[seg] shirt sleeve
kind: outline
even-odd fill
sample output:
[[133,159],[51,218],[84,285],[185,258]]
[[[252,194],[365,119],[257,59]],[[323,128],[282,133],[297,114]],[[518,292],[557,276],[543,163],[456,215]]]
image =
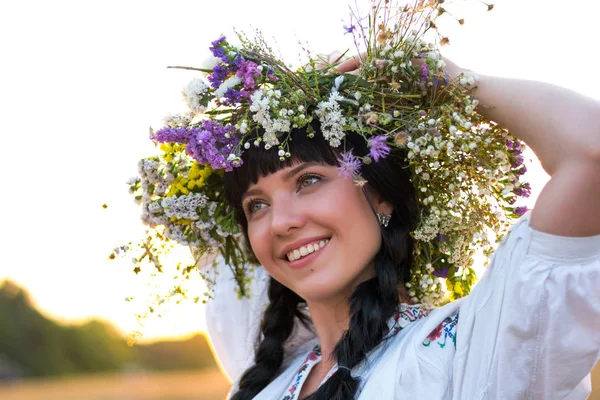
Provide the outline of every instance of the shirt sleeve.
[[548,234],[530,228],[528,213],[518,221],[496,251],[484,276],[461,305],[457,336],[457,350],[453,365],[453,399],[558,399],[585,398],[581,393],[589,391],[588,376],[600,356],[600,235],[591,237],[565,237]]
[[262,267],[255,267],[254,275],[250,285],[249,296],[243,298],[239,298],[236,291],[237,286],[232,272],[222,260],[216,265],[217,271],[214,292],[214,298],[208,300],[205,307],[207,331],[214,352],[222,369],[226,372],[231,382],[236,381],[253,360],[255,343],[263,313],[268,303],[267,291],[269,277]]

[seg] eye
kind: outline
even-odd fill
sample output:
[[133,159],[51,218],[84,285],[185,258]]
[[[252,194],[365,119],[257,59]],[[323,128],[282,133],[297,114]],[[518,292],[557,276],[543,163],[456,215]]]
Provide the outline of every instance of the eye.
[[245,209],[248,214],[251,215],[258,211],[267,206],[265,202],[258,200],[254,199],[256,200],[251,200],[246,203]]
[[305,174],[298,178],[298,185],[300,189],[308,187],[313,185],[317,183],[322,180],[322,176],[315,174]]

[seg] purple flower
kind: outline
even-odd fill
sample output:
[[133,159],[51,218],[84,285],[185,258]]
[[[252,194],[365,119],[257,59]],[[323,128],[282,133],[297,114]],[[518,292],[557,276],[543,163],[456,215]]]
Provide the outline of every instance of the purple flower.
[[524,160],[524,158],[520,152],[517,152],[515,155],[513,163],[511,165],[512,168],[515,169],[522,165]]
[[390,152],[390,147],[386,143],[386,136],[373,136],[369,141],[369,154],[372,159],[377,162],[380,159],[387,157]]
[[437,277],[443,278],[447,278],[449,267],[446,266],[438,270],[434,270],[434,271],[432,274]]
[[167,127],[162,128],[154,133],[150,138],[155,141],[161,143],[177,143],[186,144],[195,136],[196,132],[200,128],[178,127]]
[[230,72],[228,68],[226,66],[220,65],[216,65],[213,69],[213,71],[207,78],[211,84],[212,88],[218,88],[227,77]]
[[233,65],[235,71],[237,71],[240,67],[245,61],[245,59],[240,55],[242,54],[237,54],[231,64]]
[[255,62],[251,61],[244,61],[240,63],[239,68],[237,72],[237,76],[241,78],[244,86],[244,90],[251,90],[255,89],[256,84],[254,78],[260,76],[261,72],[258,70],[258,66]]
[[425,64],[421,64],[420,69],[421,67],[422,77],[423,78],[421,78],[423,82],[426,81],[429,75],[427,67]]
[[223,169],[226,171],[231,171],[235,165],[240,165],[240,161],[236,164],[228,158],[239,138],[233,135],[233,127],[230,125],[223,126],[219,122],[211,120],[203,120],[201,128],[194,128],[194,135],[190,140],[186,148],[187,153],[196,160],[199,164],[206,165],[210,165],[214,169]]
[[509,150],[513,150],[514,146],[514,142],[512,140],[508,140],[507,143],[507,147]]
[[521,187],[516,188],[513,192],[515,195],[527,198],[531,195],[531,187],[529,183],[525,183],[520,186]]
[[524,215],[529,210],[527,206],[523,206],[519,207],[516,207],[514,210],[514,214],[520,217]]
[[[344,35],[349,33],[352,34],[353,34],[356,28],[356,26],[353,22],[354,17],[352,13],[350,13],[350,20],[348,24],[349,25],[343,25],[344,33]],[[342,22],[344,22],[343,19]]]
[[277,77],[272,69],[270,69],[267,73],[267,78],[271,81],[276,81],[280,79]]
[[[226,100],[222,103],[229,104],[231,104],[240,103],[242,98],[243,96],[244,98],[242,91],[239,91],[232,88],[228,88],[224,96]],[[249,92],[244,92],[247,93]]]
[[221,36],[220,38],[216,40],[211,43],[212,46],[209,48],[214,56],[221,59],[224,63],[229,61],[226,55],[224,50],[221,46],[221,44],[226,40],[225,36]]
[[527,171],[527,167],[524,165],[522,165],[520,169],[519,169],[515,172],[517,176],[520,176],[524,175]]
[[358,175],[361,165],[360,160],[352,154],[352,150],[347,152],[341,153],[341,159],[337,159],[340,164],[339,168],[339,175],[347,179],[352,179]]

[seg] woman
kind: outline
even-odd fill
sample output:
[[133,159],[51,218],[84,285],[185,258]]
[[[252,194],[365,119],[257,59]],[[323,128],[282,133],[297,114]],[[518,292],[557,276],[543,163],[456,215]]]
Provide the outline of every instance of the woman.
[[[346,399],[350,398],[475,399],[584,399],[589,392],[589,373],[600,356],[600,214],[597,208],[600,194],[600,104],[575,93],[544,83],[480,76],[473,96],[479,100],[482,115],[506,127],[534,150],[551,179],[540,195],[534,210],[520,219],[496,251],[490,266],[470,296],[429,312],[411,303],[405,285],[410,276],[411,233],[417,217],[413,187],[400,160],[387,158],[360,168],[366,185],[356,185],[338,174],[339,154],[318,134],[311,140],[299,130],[292,133],[291,152],[295,156],[282,163],[260,146],[243,153],[243,165],[226,174],[226,191],[253,252],[265,270],[253,281],[250,300],[233,300],[225,294],[232,287],[224,270],[208,310],[209,331],[222,364],[235,381],[232,399]],[[365,144],[349,134],[346,141],[355,154],[368,154]],[[250,339],[260,320],[260,338],[254,358]],[[446,60],[446,71],[451,75],[471,74]],[[337,67],[343,73],[359,67],[355,59]]]
[[[600,104],[569,91],[542,83],[475,75],[442,58],[437,48],[423,38],[437,30],[435,17],[446,13],[441,1],[418,1],[412,6],[392,7],[388,1],[374,2],[368,29],[353,28],[366,46],[365,58],[319,66],[316,62],[292,71],[270,51],[264,40],[240,37],[241,46],[233,46],[223,36],[212,43],[208,80],[195,79],[183,90],[191,113],[167,118],[166,126],[151,136],[161,144],[162,154],[140,162],[141,178],[131,181],[131,191],[143,205],[145,223],[159,229],[154,237],[165,243],[143,242],[144,255],[161,268],[157,252],[175,242],[203,251],[214,248],[224,256],[216,275],[203,271],[209,283],[216,279],[214,298],[207,303],[208,328],[216,353],[234,382],[231,399],[524,399],[583,399],[589,392],[589,373],[600,356],[600,211]],[[530,214],[514,203],[531,189],[519,179],[524,172],[521,140],[534,150],[551,178]],[[475,247],[491,253],[490,231],[502,235],[519,218],[497,248],[484,276],[469,295],[475,277],[471,267]],[[260,264],[250,281],[248,263],[255,257]],[[444,300],[443,277],[450,299],[459,299],[437,308]]]

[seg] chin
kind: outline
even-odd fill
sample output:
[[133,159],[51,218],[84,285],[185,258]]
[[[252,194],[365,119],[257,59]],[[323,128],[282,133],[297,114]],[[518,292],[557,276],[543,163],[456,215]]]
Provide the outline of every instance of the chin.
[[321,303],[339,299],[343,297],[347,299],[351,296],[353,289],[351,285],[340,285],[340,279],[325,279],[315,276],[315,279],[309,279],[304,282],[293,289],[301,297],[308,302],[317,303]]

